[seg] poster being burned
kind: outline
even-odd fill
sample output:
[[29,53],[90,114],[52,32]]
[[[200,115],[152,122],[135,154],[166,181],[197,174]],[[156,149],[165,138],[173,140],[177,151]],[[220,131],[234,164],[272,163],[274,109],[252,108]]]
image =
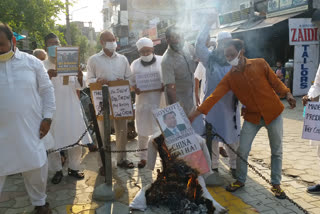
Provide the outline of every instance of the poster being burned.
[[57,47],[56,50],[56,68],[57,72],[59,75],[68,76],[73,76],[78,74],[79,64],[79,48],[77,47]]
[[174,104],[166,107],[167,108],[153,110],[153,113],[156,119],[165,138],[166,145],[172,155],[176,155],[186,161],[188,165],[198,170],[202,174],[209,172],[209,168],[202,150],[200,146],[200,141],[201,137],[197,136],[190,123],[183,109],[178,102]]

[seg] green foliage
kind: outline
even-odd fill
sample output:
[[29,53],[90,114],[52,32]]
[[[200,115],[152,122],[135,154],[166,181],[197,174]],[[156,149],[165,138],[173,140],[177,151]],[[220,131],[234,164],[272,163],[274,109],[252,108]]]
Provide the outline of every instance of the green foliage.
[[54,27],[55,23],[54,19],[58,16],[59,12],[64,11],[64,3],[60,0],[0,0],[0,21],[8,24],[15,32],[20,33],[23,31],[27,31],[30,42],[35,42],[38,47],[43,47],[44,43],[44,38],[48,33],[52,32],[57,33],[60,37],[62,36]]

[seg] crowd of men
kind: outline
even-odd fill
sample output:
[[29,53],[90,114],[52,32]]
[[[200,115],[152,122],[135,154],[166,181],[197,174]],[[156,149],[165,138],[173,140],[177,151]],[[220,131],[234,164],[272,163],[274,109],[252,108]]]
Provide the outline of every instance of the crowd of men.
[[[207,184],[214,183],[212,175],[219,173],[219,139],[212,139],[212,159],[204,139],[206,123],[212,124],[212,130],[222,136],[228,146],[226,147],[229,160],[230,172],[236,181],[226,187],[227,191],[234,192],[245,185],[247,174],[247,165],[230,150],[236,150],[247,161],[253,140],[261,127],[267,127],[271,151],[271,175],[272,191],[277,198],[283,199],[287,196],[281,188],[283,120],[281,114],[285,109],[279,97],[285,97],[293,109],[297,103],[288,89],[264,59],[249,59],[245,57],[244,44],[241,40],[233,39],[229,32],[221,32],[217,35],[216,48],[209,47],[209,31],[215,20],[209,20],[199,33],[195,46],[196,58],[185,49],[183,30],[176,26],[169,27],[166,32],[167,49],[162,57],[155,54],[152,40],[144,38],[139,39],[136,44],[140,57],[130,64],[125,56],[118,53],[116,39],[112,32],[105,30],[100,35],[101,51],[89,58],[87,65],[86,80],[80,67],[77,75],[68,77],[68,84],[64,84],[64,78],[58,74],[55,67],[56,47],[60,46],[59,38],[52,32],[45,37],[45,50],[36,49],[33,56],[22,52],[16,47],[12,31],[6,24],[0,24],[0,140],[1,144],[0,157],[0,194],[7,175],[22,173],[27,191],[37,213],[50,213],[49,205],[46,201],[46,187],[49,167],[55,173],[50,182],[58,185],[63,178],[61,155],[58,151],[47,156],[46,150],[61,148],[73,144],[86,129],[77,92],[92,83],[108,85],[109,81],[122,80],[129,80],[132,90],[136,95],[135,124],[138,135],[138,148],[149,150],[140,152],[139,168],[148,167],[151,171],[154,167],[157,151],[152,139],[162,134],[152,114],[152,110],[179,102],[192,123],[210,170],[204,177]],[[161,77],[163,88],[157,91],[143,92],[136,86],[136,75],[149,72],[158,72]],[[82,147],[78,146],[68,149],[68,175],[82,180],[85,176],[80,170]],[[111,122],[115,130],[117,150],[125,150],[127,142],[127,120],[115,120]],[[167,127],[163,134],[169,136],[181,131],[185,128],[185,124],[177,124],[175,112],[170,112],[163,117]],[[318,71],[315,84],[304,99],[304,103],[320,95],[320,71]],[[126,153],[117,153],[117,167],[127,169],[134,168],[135,164],[127,159]],[[102,138],[104,138],[104,121],[98,120]],[[243,125],[240,125],[240,101],[242,105]],[[320,191],[320,186],[313,186],[310,192]],[[199,93],[199,85],[194,83],[201,78],[201,92]],[[88,134],[82,141],[92,142]],[[196,70],[203,73],[194,75]],[[198,98],[198,93],[202,95]]]

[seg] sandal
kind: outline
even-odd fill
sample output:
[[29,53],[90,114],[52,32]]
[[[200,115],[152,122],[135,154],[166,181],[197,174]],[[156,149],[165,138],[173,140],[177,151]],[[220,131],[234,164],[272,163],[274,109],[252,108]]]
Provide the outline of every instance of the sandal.
[[279,187],[280,188],[276,188],[272,187],[271,190],[274,194],[276,198],[281,199],[286,199],[286,193]]
[[58,171],[57,171],[53,177],[51,181],[53,184],[59,184],[61,181],[63,177],[63,175],[62,170]]
[[230,192],[234,192],[241,188],[245,186],[244,184],[240,185],[241,184],[237,184],[236,185],[237,181],[233,183],[232,183],[228,186],[226,188],[227,191]]
[[116,165],[119,166],[121,168],[127,169],[131,169],[134,168],[134,164],[133,163],[128,161],[129,160],[125,160],[121,162]]
[[146,164],[146,160],[140,160],[140,162],[138,164],[138,168],[144,168]]
[[73,170],[69,168],[68,169],[68,175],[75,178],[79,179],[83,179],[85,177],[83,172],[79,172],[79,170]]

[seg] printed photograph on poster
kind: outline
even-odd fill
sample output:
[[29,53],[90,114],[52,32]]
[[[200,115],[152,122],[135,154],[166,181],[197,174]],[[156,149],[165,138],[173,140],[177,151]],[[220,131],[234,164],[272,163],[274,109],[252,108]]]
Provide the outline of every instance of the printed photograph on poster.
[[109,92],[112,115],[113,119],[133,119],[134,115],[130,88],[129,81],[125,80],[121,80],[117,81],[110,81],[108,84],[108,88]]
[[304,122],[303,129],[302,138],[305,139],[315,140],[320,141],[320,102],[308,102],[308,103],[306,106]]
[[79,64],[79,47],[57,47],[56,50],[56,69],[58,74],[60,75],[69,76],[76,75],[78,74]]
[[145,92],[152,91],[161,90],[162,86],[161,80],[159,72],[150,72],[146,73],[140,73],[135,74],[136,80],[136,86],[141,92]]
[[189,133],[185,131],[191,128],[192,128],[190,123],[187,117],[179,103],[175,103],[163,109],[158,109],[153,112],[156,119],[166,139],[170,138],[173,136],[181,136],[185,133]]

